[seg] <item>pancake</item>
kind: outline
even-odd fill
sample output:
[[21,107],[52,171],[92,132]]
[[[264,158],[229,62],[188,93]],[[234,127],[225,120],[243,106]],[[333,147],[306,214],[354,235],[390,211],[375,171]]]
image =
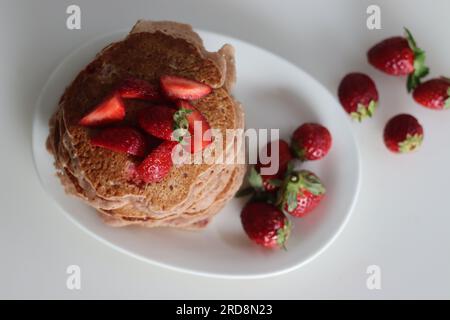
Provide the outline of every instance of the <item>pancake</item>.
[[[91,145],[90,138],[93,130],[79,125],[79,120],[115,88],[125,78],[132,77],[144,80],[158,86],[160,76],[169,74],[189,78],[207,84],[213,88],[210,94],[192,103],[204,116],[212,128],[216,129],[224,137],[227,129],[244,129],[244,114],[240,105],[230,93],[236,79],[233,47],[227,44],[217,52],[206,52],[199,36],[188,25],[171,22],[139,21],[124,40],[111,44],[101,51],[89,65],[81,71],[65,91],[59,102],[59,107],[50,121],[50,134],[46,145],[55,158],[55,167],[67,193],[77,196],[98,210],[108,224],[118,226],[137,224],[149,227],[164,226],[192,229],[203,228],[234,194],[241,184],[245,169],[242,164],[206,163],[197,164],[191,163],[173,166],[168,175],[160,182],[141,185],[132,182],[125,173],[133,166],[138,164],[136,157]],[[127,116],[121,124],[136,126],[136,113],[143,108],[150,108],[146,102],[126,99]],[[221,149],[227,156],[233,151],[235,160],[239,155],[237,143],[233,141],[222,141]],[[212,151],[213,157],[220,157],[219,153],[207,149],[202,152]]]

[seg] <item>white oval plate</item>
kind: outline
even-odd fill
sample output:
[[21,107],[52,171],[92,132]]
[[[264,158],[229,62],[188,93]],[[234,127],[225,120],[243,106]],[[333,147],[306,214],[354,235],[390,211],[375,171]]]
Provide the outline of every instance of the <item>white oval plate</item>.
[[304,219],[293,219],[294,229],[287,245],[289,250],[268,250],[258,247],[248,240],[242,229],[239,216],[244,200],[233,199],[204,231],[194,232],[166,229],[149,229],[137,227],[113,228],[105,226],[92,208],[76,198],[66,195],[56,176],[52,158],[45,149],[45,143],[48,132],[48,120],[56,108],[60,96],[76,75],[107,44],[122,39],[127,33],[123,31],[94,39],[71,54],[54,70],[46,84],[36,106],[33,123],[33,151],[36,168],[43,186],[71,220],[91,235],[116,249],[140,259],[175,270],[216,277],[251,278],[280,274],[301,266],[310,261],[332,243],[348,220],[359,189],[360,164],[358,151],[348,118],[333,96],[317,81],[294,65],[267,51],[239,40],[208,32],[199,32],[208,50],[216,50],[226,43],[232,44],[236,50],[238,81],[234,94],[243,104],[246,114],[246,128],[280,128],[281,137],[287,139],[296,127],[305,122],[318,122],[328,127],[333,136],[333,147],[326,159],[305,164],[305,167],[317,173],[326,186],[328,194],[315,212]]

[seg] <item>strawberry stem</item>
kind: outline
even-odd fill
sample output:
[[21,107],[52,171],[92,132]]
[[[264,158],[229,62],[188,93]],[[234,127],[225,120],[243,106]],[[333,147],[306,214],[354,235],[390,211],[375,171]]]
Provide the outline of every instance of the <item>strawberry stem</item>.
[[250,195],[254,192],[254,189],[252,187],[248,187],[246,188],[241,189],[236,193],[235,197],[240,198],[240,197],[244,197]]
[[400,153],[405,153],[410,152],[418,148],[422,143],[423,139],[423,135],[419,134],[416,134],[412,135],[408,134],[405,140],[403,141],[398,144]]
[[358,122],[362,122],[365,118],[372,117],[377,107],[377,102],[373,100],[372,99],[368,105],[369,106],[366,106],[362,104],[358,104],[357,111],[355,112],[351,112],[351,117],[353,120],[357,120]]
[[410,48],[414,54],[414,71],[408,76],[407,83],[407,89],[409,93],[416,88],[421,82],[421,79],[426,76],[429,72],[429,68],[425,64],[425,57],[426,59],[425,51],[418,47],[415,40],[410,31],[406,27],[404,28],[406,36],[405,36]]
[[450,107],[450,86],[447,91],[447,96],[449,97],[445,100],[444,109],[449,109]]

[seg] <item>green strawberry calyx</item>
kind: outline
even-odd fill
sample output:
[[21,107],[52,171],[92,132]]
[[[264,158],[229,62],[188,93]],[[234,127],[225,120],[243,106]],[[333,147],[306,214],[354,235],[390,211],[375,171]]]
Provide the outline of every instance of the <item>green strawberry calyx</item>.
[[254,193],[254,189],[251,187],[247,187],[239,190],[235,195],[236,199],[237,198],[248,196]]
[[290,235],[292,227],[292,225],[289,219],[287,217],[286,219],[283,227],[278,229],[277,232],[277,245],[285,250],[287,250],[286,246],[286,242],[288,239]]
[[404,28],[406,36],[405,37],[408,42],[410,48],[414,54],[414,71],[408,76],[407,83],[407,89],[409,93],[416,88],[420,83],[422,78],[426,76],[429,72],[429,68],[425,64],[425,57],[426,59],[425,51],[418,47],[417,46],[416,42],[411,33],[407,28]]
[[174,123],[173,128],[176,133],[176,135],[175,140],[181,143],[184,143],[184,137],[189,134],[189,122],[187,118],[188,115],[192,113],[192,110],[181,108],[175,112],[173,116],[173,119]]
[[251,167],[248,178],[248,181],[251,187],[256,190],[262,191],[263,189],[263,180],[261,176],[257,171],[254,166],[252,167]]
[[[272,194],[271,192],[266,192],[264,188],[264,181],[261,175],[253,165],[249,171],[248,176],[247,174],[247,179],[249,186],[241,188],[236,194],[235,197],[239,198],[251,195],[253,200],[264,201],[270,203],[276,203],[276,194]],[[273,178],[271,179],[267,179],[266,182],[275,187],[282,187],[283,181],[279,179]]]
[[286,178],[286,177],[291,175],[295,168],[295,164],[294,161],[296,160],[290,160],[287,165],[286,171],[284,175],[284,178]]
[[[248,181],[250,185],[254,190],[259,191],[264,191],[264,183],[263,179],[261,175],[256,169],[254,166],[250,169],[249,177],[248,175]],[[276,187],[280,187],[283,182],[279,179],[274,178],[270,179],[267,179],[266,182],[272,186]]]
[[412,151],[418,148],[422,143],[423,139],[423,135],[422,134],[418,134],[410,135],[412,134],[407,134],[406,139],[398,144],[400,153],[407,153]]
[[376,101],[372,100],[371,100],[367,107],[366,106],[362,104],[358,104],[357,109],[356,111],[350,113],[351,118],[360,122],[366,118],[371,117],[372,117],[378,105]]
[[446,100],[445,99],[444,109],[449,109],[450,107],[450,85],[449,88],[447,90],[447,96],[448,96]]
[[306,170],[302,170],[298,172],[294,172],[285,180],[279,203],[283,210],[287,205],[287,211],[290,212],[294,211],[297,207],[298,203],[298,196],[303,194],[303,192],[307,191],[314,195],[318,196],[324,194],[326,190],[321,182],[317,176],[313,173]]
[[299,143],[296,141],[292,141],[291,147],[292,151],[292,152],[296,158],[300,159],[301,161],[305,161],[306,159],[306,153],[304,148],[299,146]]
[[276,187],[280,187],[282,184],[282,180],[278,179],[268,179],[267,182],[272,186]]

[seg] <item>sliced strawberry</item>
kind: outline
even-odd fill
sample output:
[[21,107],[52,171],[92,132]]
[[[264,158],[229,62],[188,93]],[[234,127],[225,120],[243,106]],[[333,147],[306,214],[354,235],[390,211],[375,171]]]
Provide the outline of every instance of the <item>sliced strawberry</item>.
[[145,131],[154,136],[161,139],[166,140],[171,140],[174,129],[174,118],[175,110],[166,106],[154,106],[147,108],[143,109],[138,115],[139,124]]
[[146,183],[153,183],[162,181],[166,177],[173,165],[172,156],[172,152],[174,148],[179,142],[173,141],[164,141],[150,153],[142,163],[137,166],[136,171],[137,179]]
[[122,98],[129,99],[138,99],[154,101],[161,99],[160,94],[157,89],[146,81],[134,78],[128,78],[122,83],[118,86],[117,92]]
[[201,98],[205,96],[211,92],[212,88],[205,84],[192,80],[180,77],[174,76],[162,76],[160,79],[161,87],[165,94],[170,98],[178,99],[193,100]]
[[87,126],[98,126],[122,120],[125,116],[125,107],[123,102],[121,98],[118,94],[114,94],[109,96],[104,100],[92,111],[83,117],[79,122],[80,125]]
[[178,110],[175,114],[174,118],[176,123],[175,128],[189,131],[190,136],[184,137],[182,144],[187,145],[191,153],[194,153],[202,150],[212,143],[211,129],[209,124],[205,117],[193,106],[189,102],[182,100],[177,101]]
[[126,153],[137,156],[144,156],[146,151],[146,140],[144,136],[138,131],[132,128],[128,127],[114,127],[110,128],[102,129],[98,134],[91,138],[91,143],[92,145],[108,149],[113,151],[122,153]]

